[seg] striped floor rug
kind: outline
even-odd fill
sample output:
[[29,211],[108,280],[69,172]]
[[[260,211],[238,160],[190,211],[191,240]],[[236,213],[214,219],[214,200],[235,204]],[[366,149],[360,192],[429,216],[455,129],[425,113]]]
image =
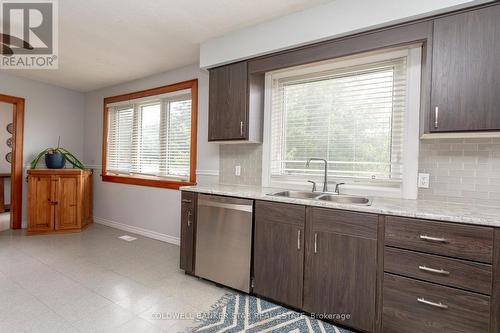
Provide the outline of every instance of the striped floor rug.
[[300,333],[352,333],[352,332],[310,317],[283,307],[260,299],[252,296],[240,294],[227,294],[218,302],[213,306],[211,310],[200,317],[200,325],[189,330],[190,333],[231,333],[244,332],[251,333],[262,332],[283,333],[287,332]]

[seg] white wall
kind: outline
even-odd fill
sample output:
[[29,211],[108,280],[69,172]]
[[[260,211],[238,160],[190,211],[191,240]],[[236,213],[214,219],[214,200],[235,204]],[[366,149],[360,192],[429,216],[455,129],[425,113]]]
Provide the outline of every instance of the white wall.
[[401,22],[420,17],[427,16],[490,1],[482,0],[336,0],[326,4],[246,28],[203,42],[200,47],[200,67],[206,68],[294,47],[314,42],[343,36]]
[[106,182],[101,181],[100,174],[102,143],[103,98],[135,91],[147,89],[192,79],[198,78],[198,104],[197,163],[198,183],[218,182],[217,174],[219,169],[219,151],[217,145],[208,143],[208,72],[199,69],[199,64],[189,66],[111,87],[87,93],[85,97],[85,147],[84,159],[86,164],[94,166],[97,170],[94,174],[94,214],[96,221],[131,230],[136,232],[147,231],[149,235],[171,242],[178,242],[180,231],[180,191]]
[[[58,137],[60,134],[63,146],[81,158],[83,154],[83,143],[84,97],[82,93],[27,79],[14,76],[4,73],[0,73],[0,93],[25,98],[23,164],[27,166],[34,156],[43,149],[57,145]],[[26,209],[27,195],[26,190],[27,184],[23,181],[23,226],[26,226]]]

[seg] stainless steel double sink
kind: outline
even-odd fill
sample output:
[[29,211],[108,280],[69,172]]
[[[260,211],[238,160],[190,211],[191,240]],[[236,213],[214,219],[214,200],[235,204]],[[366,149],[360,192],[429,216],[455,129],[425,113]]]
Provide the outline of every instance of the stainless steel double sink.
[[366,206],[371,205],[371,199],[366,197],[346,195],[344,195],[333,193],[314,192],[286,190],[287,191],[281,191],[268,194],[268,195],[272,196],[292,198],[297,199],[305,199],[325,201],[343,204],[347,204],[364,205]]

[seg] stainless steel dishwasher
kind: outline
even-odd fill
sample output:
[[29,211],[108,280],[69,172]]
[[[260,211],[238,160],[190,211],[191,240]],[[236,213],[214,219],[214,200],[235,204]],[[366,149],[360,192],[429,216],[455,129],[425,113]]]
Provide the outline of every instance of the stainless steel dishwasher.
[[250,292],[250,271],[251,261],[253,204],[252,200],[200,194],[198,198],[195,267],[195,275],[245,292]]

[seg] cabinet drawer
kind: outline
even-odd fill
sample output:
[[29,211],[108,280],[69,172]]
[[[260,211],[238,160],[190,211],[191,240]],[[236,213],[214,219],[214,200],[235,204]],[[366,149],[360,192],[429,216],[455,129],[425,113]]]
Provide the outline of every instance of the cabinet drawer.
[[296,205],[292,204],[261,201],[256,201],[255,212],[255,218],[269,223],[284,223],[296,225],[303,228],[305,223],[305,206]]
[[189,208],[194,209],[195,205],[195,193],[191,192],[183,191],[181,193],[181,203],[184,208],[189,209]]
[[450,258],[387,247],[386,246],[384,260],[384,270],[388,272],[446,285],[486,294],[491,294],[492,277],[492,269],[491,265]]
[[493,229],[491,228],[432,221],[398,217],[386,217],[385,240],[385,244],[401,248],[465,259],[489,263],[492,263],[493,237]]
[[489,309],[490,297],[456,289],[396,276],[389,274],[384,274],[383,309],[383,333],[425,333],[448,332],[478,333],[489,331]]
[[309,213],[310,219],[315,221],[314,224],[313,231],[320,231],[339,234],[356,237],[360,237],[375,240],[377,239],[378,221],[378,215],[372,214],[323,208],[309,207]]

